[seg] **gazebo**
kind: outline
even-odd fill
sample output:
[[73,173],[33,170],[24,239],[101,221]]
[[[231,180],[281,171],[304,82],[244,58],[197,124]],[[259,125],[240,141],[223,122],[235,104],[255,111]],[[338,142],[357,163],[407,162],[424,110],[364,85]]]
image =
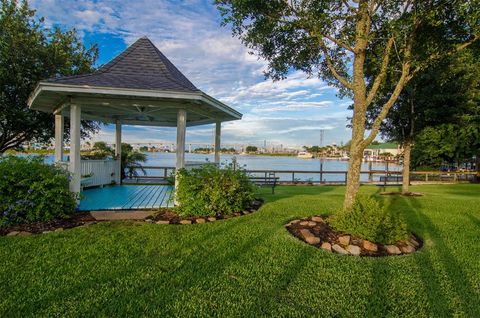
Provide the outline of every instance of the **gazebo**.
[[[67,166],[72,175],[70,187],[73,192],[81,192],[81,176],[96,171],[105,170],[106,162],[95,162],[80,159],[80,133],[81,119],[92,120],[114,124],[116,128],[115,149],[115,158],[112,162],[112,171],[102,178],[99,171],[95,184],[121,183],[120,164],[122,131],[122,125],[132,125],[176,127],[176,169],[185,168],[185,143],[186,127],[207,124],[215,124],[214,161],[218,164],[220,160],[220,139],[222,122],[242,119],[242,114],[196,88],[155,46],[148,38],[142,37],[115,58],[93,73],[73,76],[54,78],[39,82],[29,100],[29,108],[55,114],[55,162]],[[70,117],[70,154],[68,162],[63,162],[64,117]]]

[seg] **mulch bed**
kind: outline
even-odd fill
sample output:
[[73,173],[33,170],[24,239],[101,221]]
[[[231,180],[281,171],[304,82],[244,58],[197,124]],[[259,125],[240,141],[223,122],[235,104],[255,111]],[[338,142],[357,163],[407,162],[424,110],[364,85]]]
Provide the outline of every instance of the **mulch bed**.
[[169,209],[167,208],[163,209],[158,213],[148,217],[144,220],[147,222],[159,224],[174,224],[178,225],[195,224],[201,224],[209,222],[213,222],[218,220],[227,219],[244,215],[252,213],[258,210],[264,202],[263,199],[255,199],[250,206],[245,210],[233,213],[233,215],[228,215],[218,214],[214,216],[208,217],[198,216],[200,217],[182,217],[175,213],[174,209]]
[[0,228],[0,236],[6,236],[4,235],[15,236],[27,236],[32,234],[36,234],[47,233],[56,231],[57,232],[76,227],[85,225],[89,225],[94,224],[98,222],[91,216],[89,212],[82,212],[80,213],[76,213],[70,217],[65,219],[57,219],[49,221],[43,222],[37,222],[25,224],[12,225],[12,226]]
[[291,221],[286,226],[287,230],[293,235],[299,239],[309,244],[327,251],[345,255],[378,257],[385,256],[389,256],[405,254],[410,254],[421,248],[423,243],[417,236],[411,234],[408,240],[398,242],[391,245],[385,245],[372,242],[362,239],[358,237],[336,231],[332,229],[324,217],[316,216]]
[[[38,234],[54,232],[59,232],[68,229],[80,226],[85,226],[95,224],[102,221],[97,220],[88,212],[76,213],[67,219],[57,219],[49,221],[14,225],[6,227],[0,227],[0,236],[28,236],[34,234]],[[249,207],[243,211],[237,212],[230,216],[219,214],[214,217],[194,217],[182,218],[176,214],[172,209],[162,209],[161,212],[146,218],[145,222],[161,224],[190,224],[212,222],[218,220],[226,219],[251,213],[257,211],[263,203],[263,199],[255,199]]]

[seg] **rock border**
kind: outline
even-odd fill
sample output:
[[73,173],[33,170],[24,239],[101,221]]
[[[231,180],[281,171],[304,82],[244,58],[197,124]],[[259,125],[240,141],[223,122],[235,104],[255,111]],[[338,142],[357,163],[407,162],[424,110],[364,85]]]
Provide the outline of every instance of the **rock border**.
[[422,247],[423,243],[417,236],[412,233],[408,240],[402,241],[389,245],[380,244],[368,241],[352,235],[338,232],[332,229],[326,220],[321,216],[313,216],[305,218],[293,220],[286,224],[286,228],[290,234],[307,243],[321,249],[342,255],[361,256],[379,257],[401,255],[410,254],[416,251]]
[[261,207],[264,202],[264,200],[260,198],[256,198],[251,204],[248,208],[242,211],[233,213],[233,215],[228,215],[218,214],[215,216],[206,217],[201,216],[195,217],[182,217],[177,214],[174,210],[166,208],[161,210],[161,212],[147,217],[144,221],[148,223],[153,223],[161,225],[178,225],[201,224],[213,222],[220,220],[224,220],[245,215],[250,214],[257,211]]

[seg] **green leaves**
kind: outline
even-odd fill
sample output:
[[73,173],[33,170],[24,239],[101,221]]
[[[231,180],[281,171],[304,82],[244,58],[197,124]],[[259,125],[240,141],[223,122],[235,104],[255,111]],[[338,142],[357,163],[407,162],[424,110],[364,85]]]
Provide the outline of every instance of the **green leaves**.
[[228,166],[223,169],[218,168],[214,165],[204,165],[203,167],[196,169],[189,170],[183,169],[176,174],[179,180],[176,192],[177,199],[180,204],[180,215],[185,216],[202,216],[229,215],[241,211],[246,208],[254,200],[253,186],[244,172],[240,170],[234,170],[232,166]]
[[[8,149],[15,148],[26,141],[48,142],[54,135],[53,115],[28,109],[27,101],[38,81],[58,76],[65,76],[81,74],[92,71],[98,55],[98,50],[96,46],[87,48],[79,41],[75,29],[63,32],[58,28],[48,29],[43,25],[43,19],[35,18],[35,11],[30,9],[26,1],[21,2],[4,0],[0,2],[0,154]],[[82,121],[82,135],[85,136],[98,130],[99,124],[89,121]],[[70,123],[66,122],[66,134],[68,134]]]
[[358,196],[352,209],[348,211],[341,211],[329,218],[330,223],[336,230],[363,238],[376,243],[388,244],[392,244],[402,240],[407,239],[408,235],[404,221],[396,214],[387,210],[380,205],[378,201],[371,197],[365,196]]
[[69,190],[69,174],[61,168],[43,163],[43,157],[25,157],[7,156],[0,159],[0,226],[5,226],[10,224],[50,220],[54,218],[58,218],[67,217],[75,211],[77,196]]

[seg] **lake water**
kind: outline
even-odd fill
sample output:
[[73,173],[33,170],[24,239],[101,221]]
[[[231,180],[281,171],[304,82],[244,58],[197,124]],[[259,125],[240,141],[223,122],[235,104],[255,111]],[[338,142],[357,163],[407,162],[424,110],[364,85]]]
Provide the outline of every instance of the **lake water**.
[[[294,157],[260,156],[238,155],[231,155],[225,154],[220,156],[222,164],[229,164],[235,156],[238,165],[243,167],[248,170],[275,170],[320,171],[320,159],[301,159]],[[175,167],[175,153],[158,153],[147,153],[147,162],[143,165],[148,166]],[[323,160],[323,171],[346,171],[348,167],[348,161],[332,160]],[[213,155],[201,154],[195,154],[185,153],[186,161],[204,162],[208,161],[213,162],[214,158]],[[320,173],[308,174],[296,173],[294,178],[303,181],[311,180],[312,181],[320,181]],[[345,175],[341,173],[339,174],[323,174],[322,180],[329,182],[341,181],[345,181]],[[372,170],[386,170],[386,163],[372,163]],[[280,177],[280,180],[287,181],[292,181],[292,174],[278,174],[277,172],[276,176]],[[397,171],[401,170],[401,166],[393,163],[388,163],[388,171]],[[147,174],[151,176],[158,176],[163,175],[163,170],[147,170]],[[362,171],[368,171],[369,167],[369,163],[362,163]],[[45,157],[47,162],[53,162],[53,155]],[[360,176],[362,181],[368,181],[368,174]],[[378,181],[379,174],[373,178]]]
[[[227,164],[231,162],[234,156],[238,165],[243,167],[248,170],[275,170],[320,171],[320,159],[302,159],[295,157],[261,156],[237,155],[231,155],[225,154],[220,156],[222,164]],[[146,166],[158,166],[175,167],[175,153],[147,153],[148,159]],[[348,167],[348,161],[332,160],[323,160],[323,171],[346,171]],[[213,155],[201,154],[192,154],[186,153],[186,161],[208,161],[213,162],[214,158]],[[306,174],[296,173],[294,178],[304,181],[311,179],[313,181],[320,181],[320,173],[310,174]],[[323,174],[323,180],[328,182],[335,181],[343,181],[346,175],[342,174]],[[372,163],[372,170],[386,170],[385,163]],[[276,176],[280,177],[280,180],[287,181],[292,181],[292,174],[278,174],[277,172]],[[388,171],[397,171],[401,170],[401,166],[396,164],[388,163]],[[148,175],[161,175],[164,171],[147,170]],[[362,163],[362,171],[367,171],[369,168],[369,163]],[[366,174],[361,177],[362,181],[367,181],[368,177]],[[375,179],[379,179],[377,175]]]

